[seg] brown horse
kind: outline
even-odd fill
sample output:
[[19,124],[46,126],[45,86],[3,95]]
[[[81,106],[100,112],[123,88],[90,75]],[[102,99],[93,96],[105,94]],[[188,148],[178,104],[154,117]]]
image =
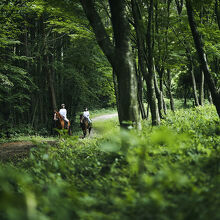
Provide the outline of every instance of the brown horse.
[[57,124],[57,128],[60,129],[66,129],[68,130],[68,134],[71,135],[70,124],[69,120],[66,126],[66,124],[65,121],[62,116],[58,111],[54,110],[54,120],[55,120],[59,123],[55,123]]
[[88,118],[84,117],[82,113],[80,116],[80,125],[82,129],[84,137],[83,135],[83,138],[85,138],[87,134],[87,129],[90,135],[90,133],[92,128],[91,123],[90,124]]

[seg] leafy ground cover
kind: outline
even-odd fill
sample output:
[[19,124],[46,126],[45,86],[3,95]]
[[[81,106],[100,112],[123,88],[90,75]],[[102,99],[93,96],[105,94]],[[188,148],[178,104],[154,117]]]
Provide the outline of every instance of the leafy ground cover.
[[114,119],[94,125],[97,132],[93,137],[82,140],[76,136],[61,138],[58,146],[50,146],[46,144],[41,144],[37,140],[38,148],[32,149],[30,157],[17,163],[5,163],[0,165],[0,219],[89,219],[153,219],[164,220],[199,219],[203,220],[220,218],[220,186],[220,123],[213,105],[195,108],[179,110],[174,114],[170,112],[162,122],[162,126],[152,128],[147,121],[143,122],[143,131],[131,131],[120,130],[116,120]]

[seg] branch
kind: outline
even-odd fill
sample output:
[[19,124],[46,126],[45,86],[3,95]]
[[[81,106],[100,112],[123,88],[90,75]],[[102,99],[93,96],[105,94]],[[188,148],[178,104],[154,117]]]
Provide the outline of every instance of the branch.
[[95,4],[94,0],[80,0],[81,4],[86,15],[92,27],[96,37],[96,39],[101,49],[102,49],[108,60],[111,64],[113,66],[115,61],[114,60],[114,48],[112,42],[111,42],[109,37],[102,22],[100,17],[95,8]]

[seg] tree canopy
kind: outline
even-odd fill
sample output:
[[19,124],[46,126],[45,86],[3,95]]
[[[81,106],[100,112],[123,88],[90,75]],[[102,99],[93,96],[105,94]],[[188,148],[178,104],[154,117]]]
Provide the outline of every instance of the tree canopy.
[[[53,109],[59,109],[61,103],[66,103],[71,120],[75,122],[76,114],[85,106],[92,108],[118,107],[120,125],[125,126],[140,124],[139,111],[142,118],[146,118],[146,102],[150,107],[153,125],[159,124],[161,119],[166,115],[166,109],[170,108],[175,111],[173,98],[181,98],[185,100],[193,98],[195,106],[204,104],[204,98],[214,103],[219,115],[220,57],[220,4],[218,0],[203,1],[189,0],[167,0],[163,1],[147,0],[115,1],[76,0],[72,1],[32,0],[9,0],[0,2],[0,104],[1,109],[0,118],[0,123],[10,127],[16,124],[29,124],[37,128],[42,127],[50,128]],[[170,100],[170,107],[167,107],[166,99]]]

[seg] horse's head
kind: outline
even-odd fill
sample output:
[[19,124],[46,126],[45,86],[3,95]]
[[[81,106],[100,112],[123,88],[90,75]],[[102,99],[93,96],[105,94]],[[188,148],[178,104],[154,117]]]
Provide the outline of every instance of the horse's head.
[[80,114],[80,122],[82,125],[84,118],[83,114]]
[[83,124],[88,124],[88,118],[83,115],[84,114],[80,114],[80,123]]
[[[58,119],[61,120],[62,118],[62,117],[58,111],[54,110],[54,118],[55,120],[59,120]],[[55,118],[56,118],[56,119],[55,119]]]

